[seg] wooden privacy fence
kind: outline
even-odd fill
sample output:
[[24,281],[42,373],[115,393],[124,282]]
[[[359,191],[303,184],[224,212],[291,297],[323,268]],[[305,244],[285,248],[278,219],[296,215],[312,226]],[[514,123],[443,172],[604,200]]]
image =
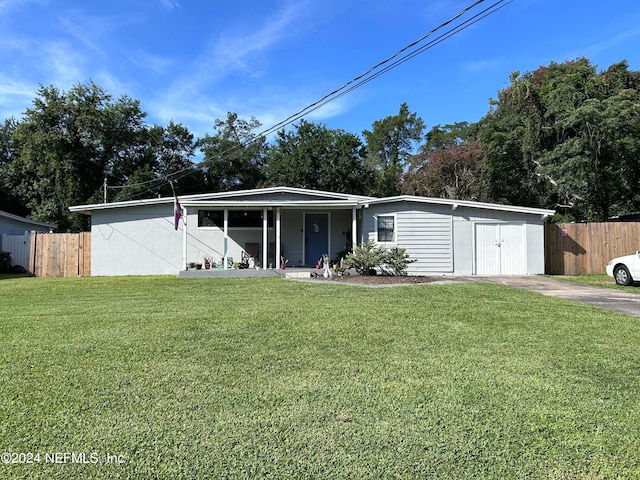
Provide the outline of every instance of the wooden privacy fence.
[[91,276],[91,232],[86,232],[71,234],[55,234],[31,232],[31,243],[29,269],[35,276],[56,277]]
[[616,257],[630,254],[640,250],[640,222],[608,222],[604,223],[566,224],[545,224],[545,274],[574,275],[596,273],[605,273],[605,268],[609,260]]

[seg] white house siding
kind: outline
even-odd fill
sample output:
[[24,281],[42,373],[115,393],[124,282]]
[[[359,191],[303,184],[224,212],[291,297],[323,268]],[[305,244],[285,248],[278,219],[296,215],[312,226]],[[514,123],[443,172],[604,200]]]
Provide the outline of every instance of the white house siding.
[[182,229],[174,231],[173,205],[163,204],[124,208],[97,210],[92,213],[92,276],[175,274],[182,269]]

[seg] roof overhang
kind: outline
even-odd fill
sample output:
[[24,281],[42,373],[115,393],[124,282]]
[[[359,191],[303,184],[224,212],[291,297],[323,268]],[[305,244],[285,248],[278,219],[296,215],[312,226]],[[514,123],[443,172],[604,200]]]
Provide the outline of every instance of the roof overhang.
[[[288,187],[272,187],[268,188],[178,196],[178,200],[183,207],[220,208],[272,208],[276,207],[297,208],[344,208],[357,207],[365,201],[373,201],[374,197]],[[76,213],[82,213],[90,215],[96,211],[123,208],[169,204],[173,204],[174,197],[162,197],[151,199],[73,206],[68,209]],[[278,194],[283,195],[290,195],[300,197],[295,199],[280,199],[268,198]]]
[[397,196],[391,197],[376,199],[367,202],[368,205],[385,204],[391,203],[406,202],[451,206],[452,211],[462,207],[487,210],[491,210],[539,215],[543,218],[554,215],[555,210],[516,206],[481,202],[438,198],[411,196]]
[[[269,188],[179,196],[180,204],[186,208],[230,209],[297,208],[312,208],[316,209],[327,208],[366,208],[370,206],[405,202],[449,206],[452,211],[464,207],[468,208],[538,215],[543,219],[556,214],[554,210],[489,203],[471,201],[412,196],[407,195],[381,198],[288,187],[271,187]],[[72,212],[92,215],[95,211],[134,207],[173,204],[174,197],[158,198],[119,202],[73,206],[68,209]],[[278,194],[290,195],[298,198],[272,198]]]
[[52,223],[43,222],[37,221],[16,215],[4,211],[0,211],[0,217],[2,217],[29,225],[37,226],[45,228],[49,228],[52,229],[57,227],[57,225]]

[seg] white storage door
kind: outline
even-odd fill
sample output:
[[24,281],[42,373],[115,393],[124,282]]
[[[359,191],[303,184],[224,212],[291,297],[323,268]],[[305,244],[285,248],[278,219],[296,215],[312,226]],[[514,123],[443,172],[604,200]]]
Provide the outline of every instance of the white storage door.
[[475,247],[476,275],[521,275],[526,273],[526,256],[524,236],[524,224],[486,224],[478,223],[475,227]]

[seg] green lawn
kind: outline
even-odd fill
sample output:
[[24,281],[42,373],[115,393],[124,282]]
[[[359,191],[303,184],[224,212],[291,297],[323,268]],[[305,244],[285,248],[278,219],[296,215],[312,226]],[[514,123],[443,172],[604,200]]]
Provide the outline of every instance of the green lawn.
[[0,477],[17,478],[458,478],[639,478],[640,472],[640,319],[492,284],[420,285],[379,289],[342,285],[302,283],[277,279],[233,280],[198,280],[167,277],[66,279],[18,278],[0,280],[0,443],[3,451],[35,455],[31,464],[0,464]]
[[617,285],[614,279],[605,274],[586,274],[582,275],[557,275],[549,276],[550,278],[588,285],[609,288],[640,294],[640,289],[637,285],[627,286],[621,286]]

